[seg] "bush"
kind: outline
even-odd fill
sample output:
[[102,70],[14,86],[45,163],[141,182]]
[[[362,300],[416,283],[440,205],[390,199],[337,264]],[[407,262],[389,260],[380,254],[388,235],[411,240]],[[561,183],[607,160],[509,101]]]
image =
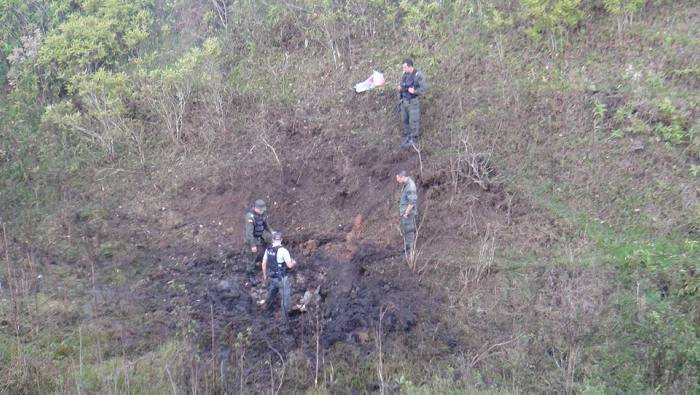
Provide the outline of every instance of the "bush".
[[192,49],[173,65],[148,71],[141,68],[139,92],[140,97],[147,105],[148,109],[160,119],[164,126],[164,131],[173,143],[179,144],[185,140],[185,120],[197,95],[201,94],[202,103],[213,103],[213,108],[222,118],[224,109],[223,102],[227,93],[222,78],[219,68],[221,59],[221,49],[217,39],[208,39],[201,47]]
[[51,74],[60,81],[70,83],[73,77],[84,72],[94,72],[103,67],[111,67],[133,50],[149,36],[152,20],[151,13],[147,11],[148,1],[129,2],[120,0],[104,0],[90,1],[86,0],[79,3],[80,11],[72,14],[65,22],[47,33],[44,43],[39,52],[39,62],[48,68]]
[[623,27],[625,23],[631,23],[633,16],[644,4],[644,0],[603,0],[604,8],[608,12],[616,17],[617,23],[618,34],[622,34]]
[[583,16],[583,13],[579,6],[581,0],[522,0],[522,17],[525,21],[526,25],[529,25],[528,32],[531,38],[538,40],[545,36],[549,36],[552,51],[557,51],[563,38],[568,31],[577,25]]
[[689,135],[686,129],[685,117],[683,115],[671,101],[668,97],[666,97],[656,104],[662,121],[656,126],[656,131],[664,141],[674,144],[680,144],[689,141]]

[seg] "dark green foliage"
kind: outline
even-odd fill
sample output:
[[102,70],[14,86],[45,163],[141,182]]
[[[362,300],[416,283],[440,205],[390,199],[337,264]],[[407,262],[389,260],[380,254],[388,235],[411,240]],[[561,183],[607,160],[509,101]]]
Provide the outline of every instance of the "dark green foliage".
[[136,2],[117,0],[106,0],[102,1],[87,1],[79,2],[77,12],[70,14],[65,22],[48,32],[39,54],[39,63],[48,67],[49,74],[62,81],[71,83],[74,76],[86,72],[94,72],[103,67],[111,68],[135,50],[150,34],[152,16],[148,9],[149,1],[140,1]]

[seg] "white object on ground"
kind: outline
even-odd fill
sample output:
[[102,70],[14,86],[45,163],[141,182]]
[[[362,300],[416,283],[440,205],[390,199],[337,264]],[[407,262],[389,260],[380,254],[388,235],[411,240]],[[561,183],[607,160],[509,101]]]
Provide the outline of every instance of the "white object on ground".
[[371,76],[366,80],[355,85],[354,90],[358,93],[373,89],[377,87],[384,86],[385,82],[384,76],[381,72],[374,70]]
[[307,311],[307,306],[310,306],[318,304],[321,298],[319,293],[320,291],[320,284],[313,293],[309,290],[306,290],[302,298],[299,302],[296,307],[299,310],[303,312]]

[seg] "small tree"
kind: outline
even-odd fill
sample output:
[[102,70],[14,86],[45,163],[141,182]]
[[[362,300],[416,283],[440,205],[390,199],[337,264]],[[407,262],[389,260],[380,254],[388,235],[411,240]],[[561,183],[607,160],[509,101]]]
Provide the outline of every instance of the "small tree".
[[141,73],[144,79],[141,91],[142,98],[163,123],[172,141],[177,144],[183,142],[185,130],[185,121],[197,93],[202,93],[206,95],[205,103],[215,102],[213,107],[222,119],[224,115],[224,101],[226,94],[218,66],[221,50],[218,41],[214,39],[208,39],[201,48],[193,48],[175,64],[169,67]]
[[128,77],[123,73],[116,73],[100,70],[92,74],[87,74],[75,79],[77,87],[77,98],[83,108],[85,126],[101,136],[101,143],[111,158],[115,156],[115,143],[123,139],[125,140],[130,134],[125,104],[130,93]]
[[499,55],[499,59],[503,62],[504,54],[504,35],[513,27],[513,18],[510,16],[505,16],[495,8],[483,19],[484,27],[494,35],[494,42]]
[[551,49],[554,53],[558,50],[560,42],[568,31],[579,23],[583,15],[583,11],[579,8],[580,0],[522,0],[522,16],[530,26],[528,32],[533,39],[538,40],[545,35],[549,37]]
[[80,139],[99,146],[111,160],[115,157],[115,145],[122,138],[128,135],[129,130],[124,113],[124,107],[122,96],[126,94],[127,86],[125,76],[120,74],[114,75],[110,73],[99,72],[95,74],[84,76],[83,80],[78,83],[79,87],[78,100],[83,107],[79,110],[75,107],[71,101],[67,100],[47,106],[42,117],[42,123],[46,128],[65,131],[67,133],[75,133]]
[[441,2],[433,0],[419,0],[415,1],[401,0],[399,3],[399,11],[403,16],[403,22],[404,28],[413,34],[418,38],[424,38],[431,34],[435,33],[439,25],[439,16],[441,9]]
[[618,36],[621,37],[622,35],[624,24],[628,24],[632,23],[634,14],[645,4],[645,0],[604,0],[604,6],[607,12],[615,16],[617,23]]
[[[42,123],[47,130],[52,130],[52,133],[62,132],[76,137],[74,143],[81,140],[89,144],[77,144],[82,146],[96,145],[100,147],[110,160],[116,157],[116,146],[126,141],[133,136],[125,106],[130,94],[129,81],[125,73],[114,73],[101,70],[95,73],[83,74],[74,78],[74,100],[66,100],[47,106],[42,117]],[[80,107],[74,106],[75,101]]]

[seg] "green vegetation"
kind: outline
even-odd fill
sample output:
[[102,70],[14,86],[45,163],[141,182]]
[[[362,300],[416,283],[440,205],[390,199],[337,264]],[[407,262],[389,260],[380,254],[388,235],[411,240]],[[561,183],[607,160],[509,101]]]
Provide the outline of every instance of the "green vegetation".
[[[319,373],[303,354],[297,362],[289,355],[261,364],[269,376],[293,392],[333,392],[336,387],[380,392],[392,388],[408,393],[519,392],[615,393],[700,393],[700,112],[700,22],[695,1],[639,0],[460,0],[254,1],[0,0],[0,223],[0,393],[159,393],[197,388],[210,392],[259,388],[243,379],[252,347],[267,347],[249,328],[222,328],[234,362],[227,377],[214,361],[214,340],[202,334],[190,305],[107,304],[130,294],[147,301],[189,296],[186,286],[168,277],[197,253],[227,257],[220,247],[236,234],[204,229],[213,209],[248,197],[245,183],[269,169],[268,180],[284,179],[278,189],[302,190],[317,182],[362,182],[346,174],[349,157],[393,150],[396,133],[393,86],[403,57],[413,56],[432,84],[424,105],[424,145],[420,165],[426,205],[449,219],[426,219],[427,249],[416,266],[426,287],[444,293],[446,322],[426,323],[404,338],[387,339],[387,350],[339,343],[325,353]],[[374,69],[385,71],[387,88],[350,97],[349,87]],[[391,235],[388,205],[372,205],[370,235]],[[307,213],[309,228],[336,231],[336,218]],[[343,221],[358,214],[342,202],[331,212]],[[222,184],[222,198],[209,207],[202,197]],[[475,173],[484,161],[493,166],[492,178]],[[191,209],[186,219],[166,216],[183,206]],[[435,333],[449,327],[450,347]],[[318,178],[304,184],[305,172],[318,172]],[[319,157],[327,163],[308,165]]]
[[582,17],[583,13],[580,7],[580,0],[525,0],[522,2],[523,12],[522,20],[530,21],[528,31],[531,37],[535,39],[540,39],[543,35],[549,38],[552,51],[556,51],[560,47],[560,43],[564,38],[568,32],[578,24]]
[[[669,387],[696,374],[696,368],[700,362],[700,339],[697,329],[697,321],[699,317],[697,285],[700,266],[700,250],[697,239],[679,242],[673,239],[643,242],[644,238],[633,235],[617,236],[603,233],[595,236],[604,251],[609,251],[611,262],[621,267],[620,278],[630,291],[621,293],[614,305],[620,317],[615,323],[615,329],[622,335],[611,341],[606,341],[604,346],[608,352],[600,367],[601,381],[611,388],[621,391],[644,391],[651,382],[654,387]],[[643,374],[637,367],[641,365],[647,367]],[[635,347],[639,344],[645,344],[645,347]]]
[[618,34],[622,35],[623,28],[625,24],[631,24],[633,21],[633,17],[645,3],[644,0],[605,0],[604,3],[605,10],[616,17],[617,23]]
[[78,9],[68,14],[66,20],[55,28],[48,31],[39,51],[38,63],[46,67],[45,73],[50,81],[62,81],[68,84],[69,92],[76,84],[74,78],[84,73],[92,73],[102,69],[111,69],[136,51],[138,46],[148,38],[152,22],[151,15],[147,8],[149,2],[127,2],[115,0],[111,1],[91,1],[77,2]]

